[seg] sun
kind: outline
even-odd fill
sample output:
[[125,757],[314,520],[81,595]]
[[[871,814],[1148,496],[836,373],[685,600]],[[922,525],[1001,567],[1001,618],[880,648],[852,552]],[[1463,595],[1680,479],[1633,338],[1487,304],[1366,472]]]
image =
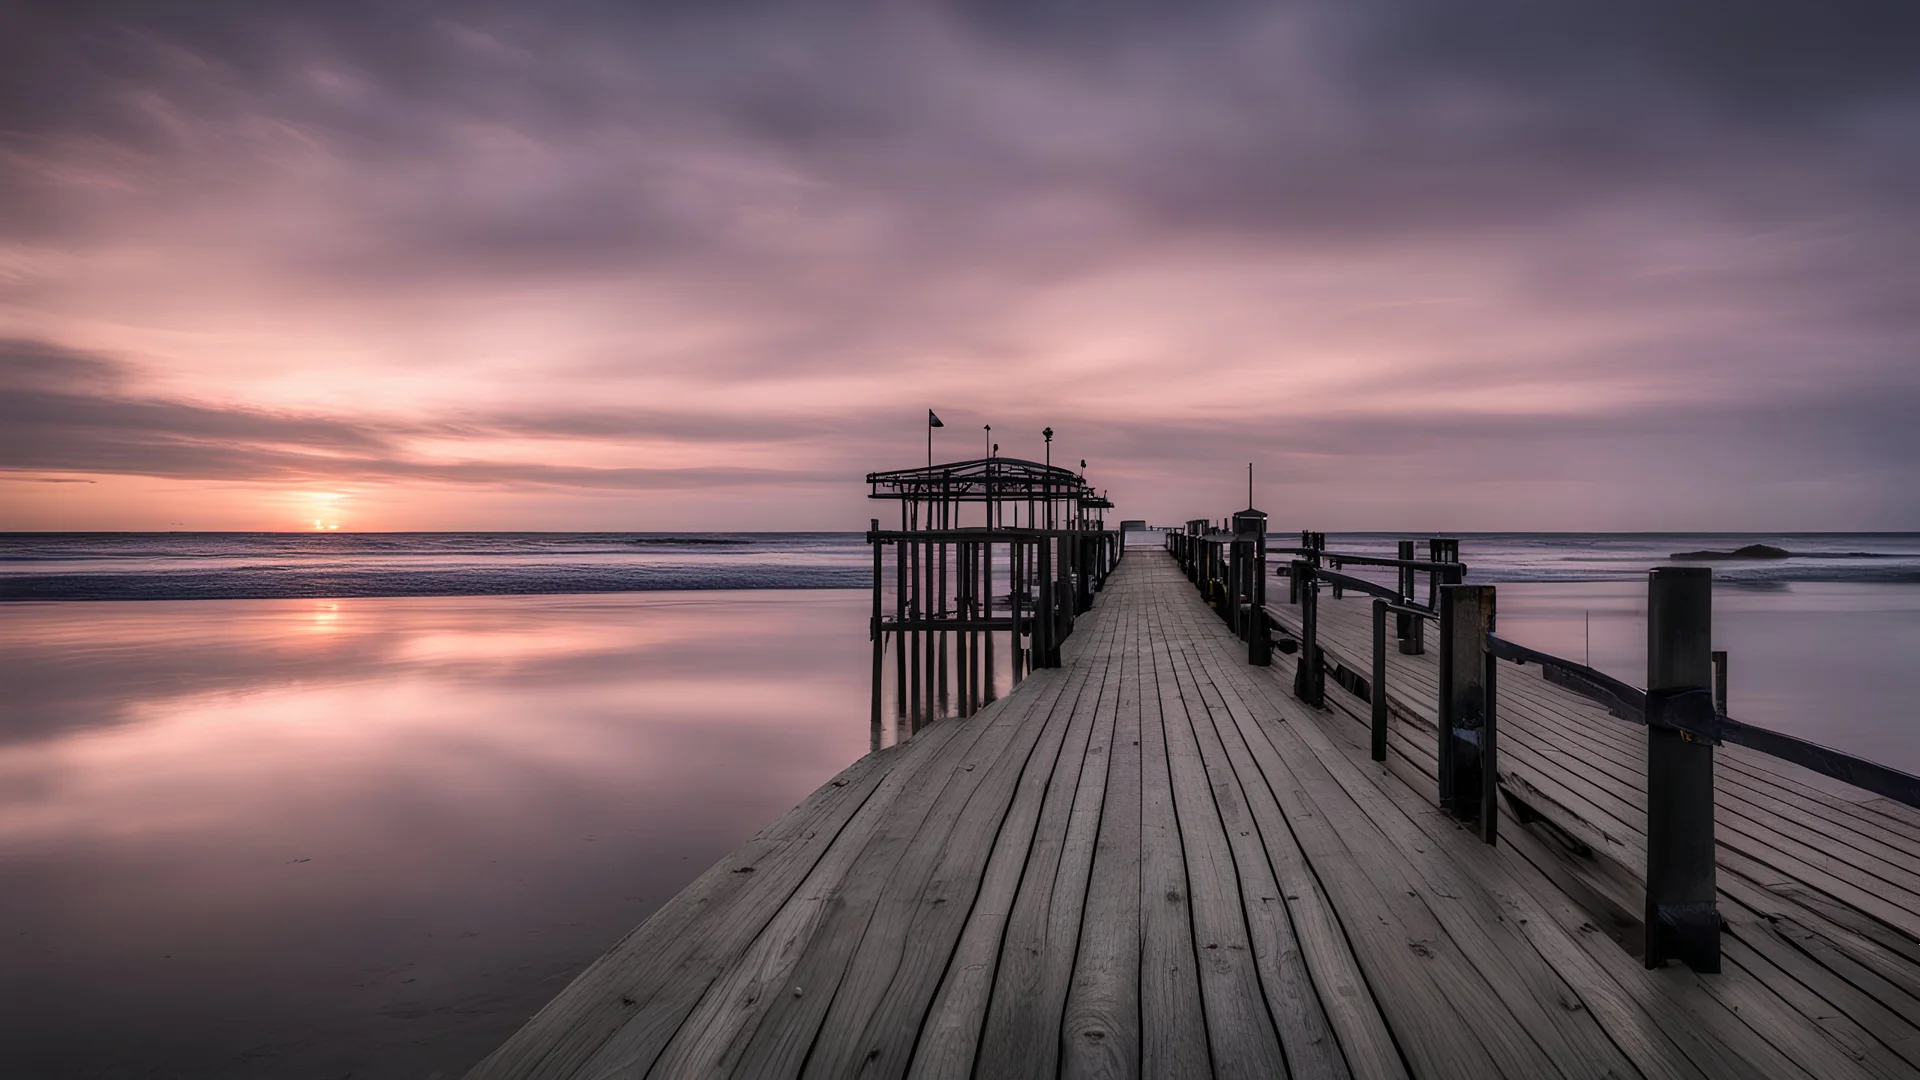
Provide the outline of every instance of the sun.
[[346,497],[343,493],[317,491],[304,493],[309,503],[313,531],[338,531],[340,527],[340,505]]

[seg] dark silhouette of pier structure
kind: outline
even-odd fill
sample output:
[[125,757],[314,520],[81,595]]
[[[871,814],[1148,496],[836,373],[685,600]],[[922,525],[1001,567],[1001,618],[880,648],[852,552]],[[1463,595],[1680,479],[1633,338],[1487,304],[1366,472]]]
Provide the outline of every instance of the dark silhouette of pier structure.
[[1112,505],[1071,469],[998,456],[869,474],[870,497],[899,503],[898,528],[884,530],[876,517],[867,535],[874,557],[872,636],[873,654],[871,721],[877,741],[883,721],[887,648],[893,648],[893,707],[913,732],[929,719],[953,712],[968,716],[996,698],[996,659],[1003,656],[1013,686],[1035,668],[1058,666],[1061,646],[1121,555],[1120,534],[1105,527],[1104,512]]

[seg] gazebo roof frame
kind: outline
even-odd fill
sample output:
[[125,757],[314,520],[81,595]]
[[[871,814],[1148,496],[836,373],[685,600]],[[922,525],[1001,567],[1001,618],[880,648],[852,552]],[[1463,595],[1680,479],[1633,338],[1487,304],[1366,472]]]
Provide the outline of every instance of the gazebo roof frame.
[[872,488],[869,498],[881,499],[982,502],[1073,501],[1099,498],[1080,475],[1068,469],[1016,458],[995,456],[907,469],[870,473],[865,478]]

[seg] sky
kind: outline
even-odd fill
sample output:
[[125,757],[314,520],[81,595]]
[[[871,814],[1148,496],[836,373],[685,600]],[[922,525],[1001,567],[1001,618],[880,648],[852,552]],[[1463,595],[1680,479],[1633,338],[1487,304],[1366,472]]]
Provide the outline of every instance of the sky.
[[926,409],[939,411],[938,458],[1002,455],[1041,458],[1040,430],[1130,517],[1173,522],[1237,509],[1253,462],[1259,503],[1289,528],[1443,530],[1920,530],[1920,5],[1890,2],[1425,0],[1323,3],[844,3],[0,2],[0,530],[856,529],[871,515],[863,473],[924,462]]

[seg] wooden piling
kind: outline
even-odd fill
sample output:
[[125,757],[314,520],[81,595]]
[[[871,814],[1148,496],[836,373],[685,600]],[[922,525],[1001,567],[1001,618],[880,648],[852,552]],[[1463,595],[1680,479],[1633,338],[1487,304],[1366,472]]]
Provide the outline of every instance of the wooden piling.
[[[934,579],[933,586],[934,608],[936,616],[942,618],[948,615],[949,582],[948,577],[948,544],[943,541],[934,545]],[[935,633],[935,648],[938,668],[937,679],[938,704],[940,713],[946,712],[950,704],[948,674],[948,633],[943,629]]]
[[[1389,715],[1386,688],[1386,624],[1388,601],[1377,597],[1372,601],[1373,621],[1373,651],[1371,677],[1369,688],[1370,720],[1370,756],[1372,760],[1382,762],[1386,760]],[[1400,615],[1403,621],[1408,616]]]
[[[922,661],[921,630],[916,629],[909,631],[905,646],[910,655],[909,714],[909,731],[918,731],[924,715],[923,708],[921,668]],[[920,585],[920,542],[902,542],[908,556],[908,576],[912,586],[907,608],[907,616],[916,622],[921,619],[922,598],[924,593]]]
[[1494,630],[1495,592],[1492,586],[1446,585],[1440,588],[1440,636],[1438,734],[1438,784],[1440,804],[1458,819],[1477,823],[1479,836],[1487,843],[1495,842],[1498,821],[1495,692],[1496,667],[1485,639]]
[[1011,669],[1010,676],[1013,685],[1018,686],[1024,679],[1025,658],[1023,647],[1024,590],[1023,577],[1021,571],[1024,557],[1022,543],[1016,539],[1008,547],[1011,616],[1013,628],[1010,635],[1009,660]]
[[1645,965],[1651,969],[1677,958],[1699,973],[1719,972],[1721,964],[1714,825],[1714,741],[1697,733],[1698,729],[1713,730],[1711,635],[1712,571],[1702,567],[1661,567],[1650,572],[1648,600],[1647,755],[1647,858],[1645,916]]
[[1262,667],[1270,666],[1272,661],[1272,640],[1269,619],[1265,608],[1266,572],[1264,534],[1253,541],[1253,555],[1249,571],[1251,593],[1250,604],[1252,626],[1248,641],[1248,663]]
[[1034,545],[1036,574],[1039,588],[1039,597],[1034,624],[1033,665],[1036,669],[1053,667],[1057,663],[1053,641],[1057,615],[1057,607],[1052,569],[1054,540],[1051,536],[1043,533]]
[[[962,716],[971,715],[972,660],[969,649],[971,630],[961,629],[954,633],[954,643],[957,713]],[[970,594],[967,553],[968,545],[964,542],[953,545],[955,594],[954,614],[964,624],[972,619],[969,608]]]
[[[1396,617],[1396,634],[1398,651],[1406,655],[1421,655],[1424,651],[1424,621],[1417,616],[1401,612]],[[1401,605],[1410,605],[1414,601],[1416,570],[1409,566],[1398,567],[1398,590]],[[1397,545],[1397,558],[1410,561],[1415,558],[1415,542],[1411,540],[1400,540]]]
[[1314,573],[1317,564],[1310,558],[1293,561],[1293,574],[1299,581],[1299,603],[1303,629],[1301,635],[1294,690],[1295,696],[1304,703],[1316,707],[1324,706],[1324,678],[1317,636],[1317,590]]
[[907,712],[909,698],[907,668],[909,650],[905,633],[898,628],[906,619],[908,594],[907,545],[903,542],[893,542],[896,584],[894,610],[896,627],[893,644],[895,657],[895,711],[897,716],[904,718]]
[[[882,619],[884,559],[885,545],[876,539],[872,542],[873,562],[872,605],[870,631],[872,643],[871,722],[874,743],[877,748],[882,727],[882,705],[885,635]],[[873,533],[879,533],[879,522],[877,518],[871,520],[870,528]]]
[[1714,680],[1714,697],[1716,713],[1724,718],[1728,713],[1728,653],[1724,650],[1715,650],[1711,652]]

